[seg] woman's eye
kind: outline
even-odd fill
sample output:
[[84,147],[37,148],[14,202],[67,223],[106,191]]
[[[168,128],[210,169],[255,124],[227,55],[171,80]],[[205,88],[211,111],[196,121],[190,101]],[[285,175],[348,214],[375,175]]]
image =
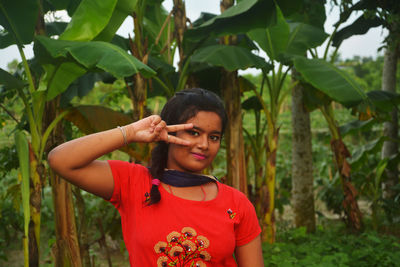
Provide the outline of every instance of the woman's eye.
[[190,131],[187,131],[190,135],[195,136],[199,136],[199,133],[196,131],[188,130]]
[[213,136],[210,136],[210,139],[213,141],[219,141],[220,140],[220,136],[215,135],[211,135]]

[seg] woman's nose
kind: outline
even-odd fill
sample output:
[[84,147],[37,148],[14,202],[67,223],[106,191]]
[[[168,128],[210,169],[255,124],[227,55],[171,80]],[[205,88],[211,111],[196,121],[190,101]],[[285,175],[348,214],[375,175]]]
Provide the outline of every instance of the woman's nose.
[[209,144],[208,143],[208,137],[207,135],[203,135],[199,138],[198,139],[197,146],[202,149],[207,149]]

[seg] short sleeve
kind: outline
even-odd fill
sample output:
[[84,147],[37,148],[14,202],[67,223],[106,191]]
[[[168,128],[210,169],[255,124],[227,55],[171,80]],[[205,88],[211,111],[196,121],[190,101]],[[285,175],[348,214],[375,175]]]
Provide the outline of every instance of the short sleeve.
[[261,228],[253,205],[247,198],[244,194],[240,196],[239,209],[239,221],[235,228],[236,246],[241,246],[246,244],[251,241],[261,233]]
[[129,180],[129,168],[130,163],[128,162],[116,160],[109,160],[108,162],[110,166],[112,173],[114,181],[114,188],[112,196],[108,201],[113,204],[118,209],[121,201],[121,185],[126,184],[128,178]]

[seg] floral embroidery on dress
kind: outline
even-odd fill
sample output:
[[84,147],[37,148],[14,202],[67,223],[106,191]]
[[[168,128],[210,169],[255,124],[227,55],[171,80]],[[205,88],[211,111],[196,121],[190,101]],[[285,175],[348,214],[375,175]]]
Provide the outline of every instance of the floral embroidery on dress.
[[171,266],[184,267],[188,266],[193,267],[205,267],[208,265],[205,263],[211,260],[211,255],[205,250],[210,246],[210,241],[205,237],[197,234],[197,233],[192,227],[184,227],[181,231],[181,233],[174,231],[168,234],[165,241],[159,241],[154,247],[155,252],[160,255],[157,261],[157,267],[164,267]]

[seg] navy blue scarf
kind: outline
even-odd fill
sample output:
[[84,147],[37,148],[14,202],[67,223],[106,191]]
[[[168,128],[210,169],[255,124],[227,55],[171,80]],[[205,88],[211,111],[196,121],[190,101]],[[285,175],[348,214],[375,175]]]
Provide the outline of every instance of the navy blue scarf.
[[197,174],[188,173],[175,170],[165,170],[161,179],[160,180],[164,183],[172,186],[179,187],[188,187],[202,185],[211,182],[217,182],[218,180],[216,177],[212,176]]

